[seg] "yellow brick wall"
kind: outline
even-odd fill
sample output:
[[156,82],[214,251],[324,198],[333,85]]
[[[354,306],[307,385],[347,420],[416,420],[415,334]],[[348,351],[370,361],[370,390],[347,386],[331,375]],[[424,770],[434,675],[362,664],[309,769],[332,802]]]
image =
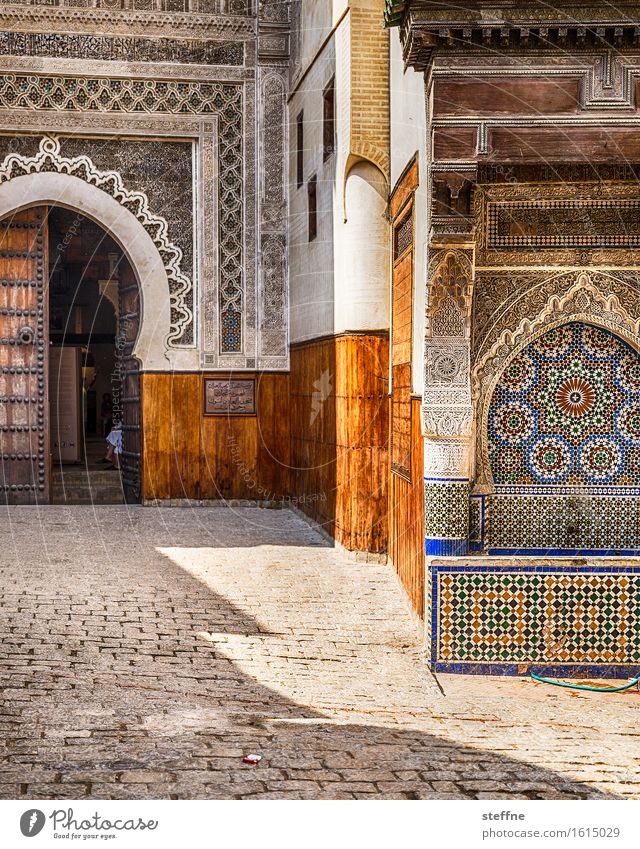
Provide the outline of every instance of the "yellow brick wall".
[[384,0],[350,0],[351,76],[351,154],[361,156],[374,162],[389,179],[389,32],[381,26]]

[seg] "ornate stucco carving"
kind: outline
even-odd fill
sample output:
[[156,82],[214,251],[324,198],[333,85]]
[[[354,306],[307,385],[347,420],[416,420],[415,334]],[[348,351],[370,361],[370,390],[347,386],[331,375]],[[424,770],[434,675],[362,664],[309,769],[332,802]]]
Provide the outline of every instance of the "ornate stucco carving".
[[[476,373],[480,364],[486,361],[490,351],[515,332],[517,327],[535,322],[539,316],[545,314],[552,299],[561,300],[574,286],[579,274],[587,272],[560,270],[554,272],[540,270],[517,274],[491,273],[478,275],[477,282],[479,295],[474,308],[474,321],[476,325],[472,350],[472,361]],[[590,283],[597,291],[614,296],[623,311],[631,316],[640,315],[637,296],[639,276],[637,271],[625,270],[599,270],[589,270],[587,277]]]
[[172,285],[170,290],[171,306],[171,330],[167,341],[169,345],[179,344],[180,337],[186,325],[192,318],[191,310],[185,305],[185,294],[191,290],[192,282],[181,270],[182,250],[169,240],[166,219],[150,211],[148,199],[143,192],[129,190],[125,187],[119,174],[114,171],[99,171],[88,156],[66,157],[61,154],[58,136],[43,136],[36,156],[28,157],[15,153],[7,155],[0,165],[0,184],[26,174],[55,171],[84,180],[109,194],[138,219],[150,235],[162,258]]
[[432,438],[443,437],[466,437],[471,433],[472,417],[471,398],[469,385],[470,367],[470,317],[473,289],[473,257],[470,251],[459,249],[443,249],[435,252],[429,263],[428,273],[425,354],[425,372],[422,415],[424,435]]
[[221,43],[217,40],[152,38],[132,35],[108,35],[88,33],[37,33],[8,31],[0,31],[0,56],[25,56],[74,59],[85,61],[101,60],[113,62],[171,62],[187,64],[226,65],[239,66],[243,64],[244,50],[241,42]]
[[256,23],[254,18],[195,13],[163,12],[147,10],[84,7],[73,7],[69,5],[35,5],[17,4],[13,6],[5,5],[0,9],[0,28],[25,32],[83,33],[96,31],[125,35],[209,38],[240,41],[256,38]]
[[[629,248],[636,247],[634,259],[637,263],[639,239],[637,235],[637,222],[640,209],[640,191],[637,180],[603,182],[590,180],[577,182],[557,181],[548,183],[526,179],[521,182],[515,177],[516,182],[477,183],[474,206],[476,225],[476,268],[563,266],[584,266],[631,265]],[[540,225],[545,223],[549,230],[549,236],[539,236]],[[500,215],[510,222],[503,231],[500,225]],[[513,234],[506,233],[509,228],[516,230]]]
[[[438,336],[464,336],[468,334],[473,281],[473,258],[470,252],[457,249],[443,249],[434,252],[429,262],[428,273],[428,288],[426,326],[427,335]],[[464,325],[462,334],[456,320],[443,328],[442,323],[448,311],[450,316],[449,300],[455,305]],[[445,313],[440,312],[444,309]]]
[[[148,195],[149,208],[165,216],[172,245],[183,250],[180,270],[190,283],[182,298],[189,319],[177,318],[170,341],[186,368],[241,369],[288,368],[287,323],[287,248],[283,230],[286,219],[285,164],[287,67],[290,5],[267,0],[258,5],[242,0],[190,0],[189,12],[168,11],[168,0],[159,0],[152,9],[136,8],[137,0],[127,3],[99,0],[89,8],[67,3],[21,3],[0,8],[0,131],[8,134],[77,135],[71,154],[62,140],[61,154],[69,159],[86,153],[97,171],[121,173],[127,190],[145,192],[145,187],[130,181],[106,155],[97,163],[91,154],[107,136],[114,145],[134,136],[152,145],[186,140],[193,149],[193,171],[190,181],[181,173],[182,184],[189,189],[190,210],[177,222]],[[263,186],[263,156],[269,176]]]
[[260,203],[260,228],[261,232],[259,278],[260,282],[259,322],[260,330],[260,355],[270,358],[286,355],[288,338],[287,331],[288,319],[286,313],[286,197],[285,193],[286,89],[285,79],[280,69],[265,68],[261,76],[260,92],[261,130]]

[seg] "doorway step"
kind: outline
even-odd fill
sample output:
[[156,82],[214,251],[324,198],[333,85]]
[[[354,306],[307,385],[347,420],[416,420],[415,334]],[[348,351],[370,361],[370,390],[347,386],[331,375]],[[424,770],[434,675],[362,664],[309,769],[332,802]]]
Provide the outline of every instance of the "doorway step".
[[57,504],[124,504],[124,499],[120,474],[114,470],[95,470],[83,468],[68,467],[54,468],[52,482],[52,503]]

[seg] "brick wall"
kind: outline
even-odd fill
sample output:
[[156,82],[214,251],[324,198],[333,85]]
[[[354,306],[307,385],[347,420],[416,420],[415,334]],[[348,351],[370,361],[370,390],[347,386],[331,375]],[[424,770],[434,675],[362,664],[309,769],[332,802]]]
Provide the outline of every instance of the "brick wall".
[[372,160],[388,178],[389,174],[389,33],[381,25],[384,0],[357,0],[351,3],[351,153]]

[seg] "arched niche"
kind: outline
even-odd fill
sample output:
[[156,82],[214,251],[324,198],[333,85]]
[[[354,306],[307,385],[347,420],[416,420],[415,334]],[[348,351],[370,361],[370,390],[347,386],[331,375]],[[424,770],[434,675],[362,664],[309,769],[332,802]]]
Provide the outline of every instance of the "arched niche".
[[387,200],[387,182],[381,171],[371,162],[362,160],[355,163],[347,173],[345,188],[345,221],[338,229],[335,243],[337,276],[335,291],[335,330],[339,332],[351,330],[373,330],[388,328],[389,314],[389,226],[385,217]]

